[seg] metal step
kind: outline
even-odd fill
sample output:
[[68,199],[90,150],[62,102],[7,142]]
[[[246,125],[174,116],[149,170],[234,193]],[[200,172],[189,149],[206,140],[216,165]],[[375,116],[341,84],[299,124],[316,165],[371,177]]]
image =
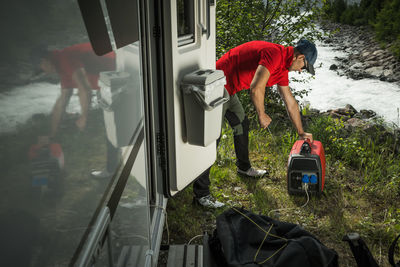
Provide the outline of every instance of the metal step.
[[118,261],[116,266],[119,267],[131,267],[144,266],[145,264],[145,257],[142,256],[147,252],[148,247],[140,246],[124,246],[118,259]]
[[203,245],[170,245],[169,249],[167,267],[203,267]]

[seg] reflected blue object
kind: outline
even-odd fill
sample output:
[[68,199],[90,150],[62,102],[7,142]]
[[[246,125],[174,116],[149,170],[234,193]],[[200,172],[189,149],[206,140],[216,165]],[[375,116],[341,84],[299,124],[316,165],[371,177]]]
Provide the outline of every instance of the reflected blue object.
[[48,184],[48,180],[47,177],[33,177],[32,182],[32,186],[44,186]]

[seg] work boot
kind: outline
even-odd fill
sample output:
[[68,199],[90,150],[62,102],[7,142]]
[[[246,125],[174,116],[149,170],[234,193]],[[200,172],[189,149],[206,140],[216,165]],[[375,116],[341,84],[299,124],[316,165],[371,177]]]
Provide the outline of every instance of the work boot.
[[259,170],[252,167],[251,167],[246,171],[245,171],[238,169],[237,171],[239,175],[241,175],[252,178],[258,178],[263,177],[269,174],[267,170]]
[[91,175],[93,178],[104,179],[112,177],[112,174],[105,169],[103,170],[93,170],[91,171]]
[[194,197],[194,203],[198,205],[200,205],[204,207],[211,208],[220,208],[225,206],[225,204],[214,199],[211,195],[209,195],[199,198]]

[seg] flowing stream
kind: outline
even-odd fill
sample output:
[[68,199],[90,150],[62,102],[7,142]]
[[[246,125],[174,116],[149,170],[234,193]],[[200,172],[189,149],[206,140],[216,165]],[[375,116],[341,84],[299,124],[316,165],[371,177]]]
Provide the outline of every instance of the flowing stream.
[[[41,113],[44,114],[50,114],[55,103],[55,102],[60,94],[60,85],[42,82],[14,88],[14,89],[4,93],[0,93],[0,132],[12,132],[20,125],[25,123],[33,116],[31,115]],[[75,90],[70,100],[70,102],[67,108],[67,112],[73,113],[80,112],[79,98],[78,97]]]
[[310,103],[310,107],[325,111],[331,109],[344,107],[346,104],[350,104],[359,111],[361,109],[369,109],[375,111],[378,115],[383,117],[389,124],[394,123],[399,126],[399,118],[398,110],[400,107],[400,88],[399,84],[381,81],[377,79],[368,79],[354,80],[345,76],[339,76],[337,72],[329,69],[332,64],[339,65],[335,57],[345,57],[346,53],[336,50],[332,47],[317,42],[318,56],[315,64],[316,70],[315,80],[307,73],[290,73],[290,78],[300,79],[305,78],[309,80],[306,82],[291,81],[290,85],[294,90],[311,89],[309,94],[299,101]]

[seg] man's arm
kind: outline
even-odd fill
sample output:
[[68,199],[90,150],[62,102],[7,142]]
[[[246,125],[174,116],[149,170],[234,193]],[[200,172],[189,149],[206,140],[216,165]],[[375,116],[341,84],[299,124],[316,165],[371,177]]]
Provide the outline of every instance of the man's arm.
[[86,75],[86,72],[84,68],[80,68],[73,73],[72,78],[76,84],[78,89],[78,94],[80,102],[81,108],[81,116],[76,122],[77,127],[81,130],[85,129],[88,113],[88,109],[89,107],[91,90],[92,90],[91,86]]
[[264,102],[265,90],[266,84],[270,76],[270,74],[267,68],[259,64],[256,71],[252,81],[250,85],[251,98],[257,112],[261,128],[267,128],[269,124],[270,124],[272,120],[265,112]]
[[298,104],[293,95],[291,91],[289,86],[278,86],[278,90],[280,95],[284,102],[289,116],[293,124],[296,129],[299,136],[303,139],[309,139],[312,143],[313,139],[312,135],[313,134],[304,132],[301,120]]
[[52,115],[51,127],[51,131],[50,135],[53,136],[56,134],[60,121],[62,116],[65,111],[67,105],[72,94],[72,89],[61,89],[61,94],[57,100],[53,108]]

